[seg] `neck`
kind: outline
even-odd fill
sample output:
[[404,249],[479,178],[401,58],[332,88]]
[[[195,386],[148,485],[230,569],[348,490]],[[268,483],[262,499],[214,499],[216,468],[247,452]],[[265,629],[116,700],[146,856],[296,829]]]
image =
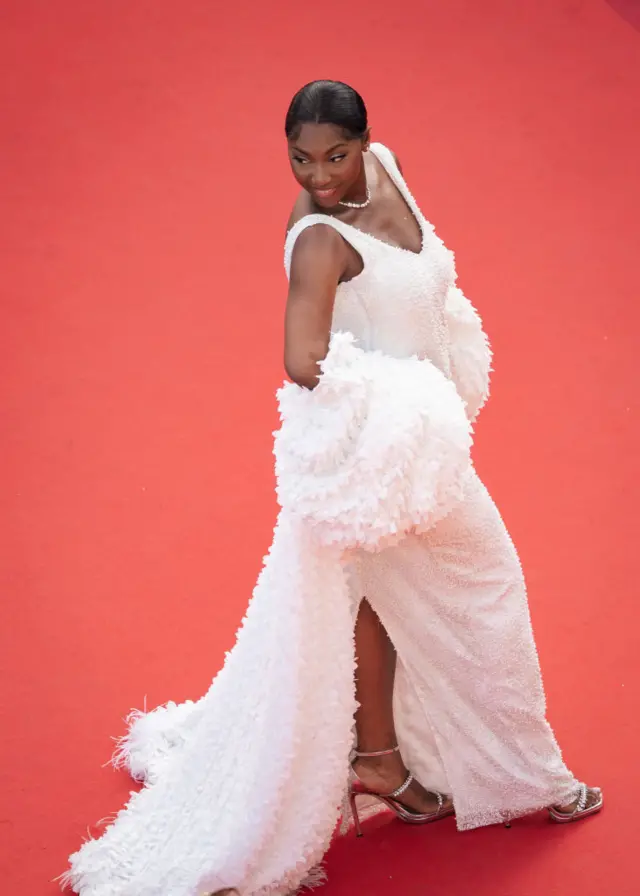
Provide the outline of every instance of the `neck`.
[[343,200],[354,202],[364,202],[367,197],[367,181],[364,160],[364,154],[361,155],[361,168],[358,177],[354,183],[345,194]]

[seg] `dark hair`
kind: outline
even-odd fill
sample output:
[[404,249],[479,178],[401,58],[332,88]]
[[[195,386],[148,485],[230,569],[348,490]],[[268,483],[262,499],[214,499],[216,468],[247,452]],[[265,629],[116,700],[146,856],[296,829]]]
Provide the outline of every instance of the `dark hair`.
[[294,96],[287,113],[285,123],[285,133],[288,138],[295,138],[299,133],[301,126],[306,123],[323,123],[335,125],[345,131],[351,139],[363,138],[368,126],[366,106],[360,94],[350,86],[340,81],[324,80],[316,80],[302,87]]

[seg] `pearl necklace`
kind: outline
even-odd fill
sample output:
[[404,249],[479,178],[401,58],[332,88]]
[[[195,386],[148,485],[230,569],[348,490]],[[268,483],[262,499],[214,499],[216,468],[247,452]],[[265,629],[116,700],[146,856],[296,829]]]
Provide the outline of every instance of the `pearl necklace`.
[[347,201],[339,201],[338,204],[345,207],[357,209],[364,209],[370,204],[371,200],[371,192],[367,184],[366,189],[366,201],[358,203]]

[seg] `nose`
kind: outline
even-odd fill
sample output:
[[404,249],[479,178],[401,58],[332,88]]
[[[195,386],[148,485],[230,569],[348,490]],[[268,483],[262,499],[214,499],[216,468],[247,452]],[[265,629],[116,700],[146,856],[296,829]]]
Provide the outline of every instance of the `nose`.
[[328,170],[321,166],[317,166],[313,171],[311,179],[311,185],[313,189],[321,190],[327,187],[330,183],[330,176]]

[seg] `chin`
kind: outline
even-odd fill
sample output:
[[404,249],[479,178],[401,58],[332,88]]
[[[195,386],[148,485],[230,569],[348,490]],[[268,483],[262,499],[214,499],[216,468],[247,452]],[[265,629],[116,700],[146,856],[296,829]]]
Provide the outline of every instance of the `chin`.
[[338,199],[328,199],[321,200],[313,196],[313,200],[316,205],[324,209],[332,209],[337,207],[339,203]]
[[342,197],[342,191],[337,189],[330,194],[326,196],[319,195],[314,191],[310,191],[310,194],[315,204],[323,208],[331,209],[337,206]]

